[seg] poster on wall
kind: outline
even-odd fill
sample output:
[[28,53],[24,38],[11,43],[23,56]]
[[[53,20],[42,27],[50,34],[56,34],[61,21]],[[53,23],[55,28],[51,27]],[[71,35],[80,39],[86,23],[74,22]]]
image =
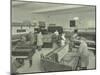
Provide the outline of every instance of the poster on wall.
[[[90,5],[71,4],[57,3],[41,2],[18,0],[12,0],[11,7],[12,11],[11,12],[12,16],[15,20],[19,19],[25,22],[23,23],[26,24],[30,25],[32,16],[33,17],[36,17],[38,24],[36,23],[34,23],[32,27],[27,30],[28,31],[29,29],[29,33],[22,34],[19,32],[23,31],[18,30],[19,34],[12,34],[13,31],[14,33],[14,28],[16,29],[17,25],[13,27],[13,25],[10,26],[12,26],[11,33],[11,73],[16,75],[17,74],[28,74],[54,72],[71,71],[90,70],[95,70],[96,68],[96,29],[96,22],[95,18],[96,16],[95,14],[96,6]],[[75,27],[77,25],[76,24],[75,20],[71,20],[73,16],[78,16],[80,20],[81,19],[80,26],[82,28],[85,24],[84,29],[81,29],[79,27],[71,32],[69,32],[71,33],[67,32],[67,28],[70,31],[71,27]],[[46,33],[44,35],[41,30],[38,31],[38,29],[45,26],[50,27],[43,31]],[[92,29],[87,32],[86,29],[88,29],[89,25],[91,25]],[[68,23],[67,24],[70,22],[70,26],[65,24],[67,19],[68,21],[67,20]],[[48,15],[52,16],[54,16],[48,19]],[[90,24],[93,22],[95,24]],[[50,25],[47,26],[46,23]],[[16,13],[13,12],[16,10]],[[88,22],[89,20],[89,24],[88,26]],[[36,28],[34,29],[34,27],[38,27]],[[34,30],[34,32],[30,32],[33,31]],[[24,29],[23,32],[25,31]],[[83,31],[78,31],[81,30]],[[23,15],[24,13],[24,17]]]
[[70,20],[70,27],[75,27],[76,25],[76,24],[75,20]]

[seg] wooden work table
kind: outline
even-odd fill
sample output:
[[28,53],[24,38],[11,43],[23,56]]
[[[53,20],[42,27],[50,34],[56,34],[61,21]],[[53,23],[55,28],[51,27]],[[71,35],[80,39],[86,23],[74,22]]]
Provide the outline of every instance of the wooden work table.
[[[26,44],[22,44],[18,45],[14,47],[13,46],[11,51],[12,57],[12,61],[11,59],[12,63],[12,71],[15,73],[19,67],[22,67],[20,66],[24,65],[24,60],[28,60],[30,65],[32,65],[32,57],[35,52],[35,48],[33,46]],[[13,71],[13,69],[14,69],[14,70]]]
[[68,48],[69,50],[68,45],[66,45],[66,46],[58,48],[52,51],[45,56],[41,58],[41,64],[44,69],[45,72],[49,72],[53,71],[51,72],[56,71],[62,71],[67,70],[65,71],[72,70],[76,70],[79,58],[79,56],[75,56],[75,54],[78,55],[74,52],[68,52]]

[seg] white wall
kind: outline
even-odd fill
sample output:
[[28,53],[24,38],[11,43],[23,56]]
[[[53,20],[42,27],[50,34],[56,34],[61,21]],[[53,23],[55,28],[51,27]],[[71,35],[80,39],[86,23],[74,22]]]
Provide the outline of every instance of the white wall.
[[[26,10],[22,10],[15,8],[17,9],[13,8],[15,9],[12,9],[12,22],[20,22],[27,21],[27,20],[31,22],[32,23],[36,22],[38,26],[38,22],[41,21],[47,22],[46,23],[47,27],[49,24],[56,24],[58,26],[62,26],[66,31],[66,29],[70,29],[70,20],[71,20],[75,17],[79,17],[79,20],[77,22],[77,28],[95,28],[95,11],[92,11],[88,10],[83,12],[79,11],[81,12],[74,12],[74,11],[71,13],[57,14],[50,14],[52,15],[48,14],[33,14]],[[15,28],[11,28],[15,31],[16,29],[17,28],[13,29]],[[27,30],[29,29],[27,28],[26,28]]]
[[21,22],[27,20],[31,21],[32,19],[31,15],[32,15],[30,12],[24,9],[14,8],[12,8],[12,22]]
[[47,15],[39,15],[37,16],[35,15],[37,23],[39,22],[37,21],[45,21],[47,26],[50,24],[56,24],[57,26],[61,26],[66,30],[67,29],[71,29],[70,26],[70,20],[73,20],[74,17],[79,17],[79,20],[76,21],[77,28],[80,28],[78,29],[83,28],[87,28],[85,29],[90,28],[95,28],[95,11],[84,11],[86,12],[81,12],[73,13],[75,12],[71,13],[58,14],[50,15],[45,14]]
[[[17,23],[15,22],[22,23],[24,21],[30,21],[31,23],[32,19],[32,14],[28,11],[24,9],[20,9],[15,7],[16,8],[12,8],[12,24],[13,22]],[[12,34],[19,34],[21,33],[17,33],[17,29],[21,29],[21,27],[13,27],[12,25]],[[25,27],[22,28],[27,30],[26,31],[25,33],[28,33],[30,30],[33,31],[33,28]],[[23,31],[23,33],[24,33],[24,32]]]
[[74,17],[79,17],[79,20],[77,20],[77,27],[80,28],[94,28],[95,26],[95,12],[86,11],[86,12],[73,13],[69,14],[65,13],[67,14],[53,15],[49,15],[48,21],[49,25],[50,23],[54,23],[59,26],[63,26],[63,28],[67,28],[65,29],[70,28],[70,20],[73,20]]

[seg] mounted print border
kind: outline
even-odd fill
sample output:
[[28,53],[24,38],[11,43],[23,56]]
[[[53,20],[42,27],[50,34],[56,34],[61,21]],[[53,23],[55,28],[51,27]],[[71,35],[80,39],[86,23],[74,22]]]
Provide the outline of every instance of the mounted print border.
[[[14,74],[26,74],[54,72],[71,71],[91,70],[95,70],[96,68],[96,6],[92,5],[71,4],[61,3],[38,2],[34,1],[23,1],[11,0],[11,73]],[[76,35],[77,33],[77,37],[76,39]]]

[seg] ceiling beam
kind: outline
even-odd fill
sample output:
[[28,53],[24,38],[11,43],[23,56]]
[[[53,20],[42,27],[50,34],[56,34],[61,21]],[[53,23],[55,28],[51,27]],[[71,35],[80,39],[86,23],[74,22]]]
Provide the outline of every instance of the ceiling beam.
[[41,13],[45,12],[54,11],[60,10],[69,9],[82,7],[84,6],[74,5],[62,5],[64,6],[52,7],[47,8],[36,10],[32,11],[32,13]]
[[13,1],[12,2],[12,6],[14,7],[18,7],[20,6],[27,5],[28,3],[32,3],[31,2],[19,1],[15,1],[17,0]]

